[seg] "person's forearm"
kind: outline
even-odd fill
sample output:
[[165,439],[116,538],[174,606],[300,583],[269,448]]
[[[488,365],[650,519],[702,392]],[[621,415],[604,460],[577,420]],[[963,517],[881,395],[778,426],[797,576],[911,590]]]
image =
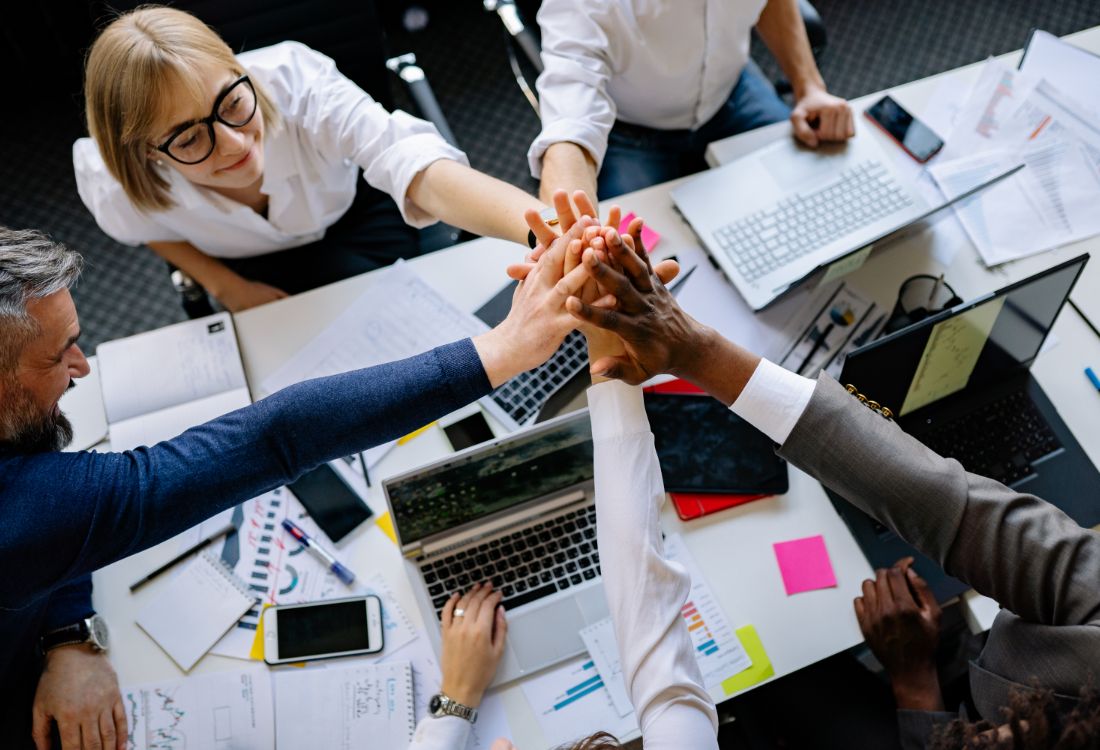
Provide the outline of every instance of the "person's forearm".
[[745,388],[761,359],[759,356],[727,340],[711,328],[699,324],[694,332],[690,341],[684,342],[683,353],[677,357],[678,366],[673,370],[673,374],[694,384],[727,406],[731,405]]
[[92,580],[90,575],[85,575],[67,582],[51,592],[46,612],[46,618],[44,624],[44,630],[51,630],[73,624],[90,615],[94,610],[92,603]]
[[564,188],[570,195],[576,190],[584,190],[595,202],[597,198],[597,171],[595,162],[587,150],[572,142],[560,142],[552,145],[545,151],[542,161],[542,172],[539,193],[541,201],[550,204],[554,191]]
[[901,676],[891,675],[891,684],[897,708],[902,709],[924,711],[943,711],[943,701],[936,668],[934,664],[929,664],[927,668],[916,674]]
[[527,245],[529,228],[524,219],[524,213],[529,207],[539,211],[545,207],[538,199],[509,184],[496,179],[449,159],[442,159],[434,162],[416,176],[410,184],[407,195],[419,208],[445,222],[478,235],[496,237]]
[[0,515],[33,497],[42,507],[16,534],[0,532],[0,570],[27,567],[27,560],[37,561],[5,591],[0,607],[17,607],[68,578],[90,572],[160,542],[225,509],[284,484],[317,465],[396,439],[490,392],[490,385],[474,346],[466,339],[404,360],[293,385],[269,397],[151,447],[120,453],[48,454],[26,458],[17,480],[8,483],[0,497]]
[[756,27],[758,33],[776,59],[792,87],[795,99],[800,99],[808,90],[816,87],[824,90],[825,84],[814,59],[802,18],[798,8],[798,0],[769,0],[759,18]]
[[189,242],[149,242],[149,247],[160,257],[178,268],[197,282],[216,298],[221,299],[229,288],[244,281],[243,277],[230,269],[222,262],[204,253]]

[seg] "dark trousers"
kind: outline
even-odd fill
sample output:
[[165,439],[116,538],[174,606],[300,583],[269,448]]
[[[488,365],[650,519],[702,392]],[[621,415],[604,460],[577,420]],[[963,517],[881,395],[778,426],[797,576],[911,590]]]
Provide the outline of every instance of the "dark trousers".
[[598,179],[598,192],[602,200],[707,169],[704,156],[707,145],[714,141],[787,119],[791,111],[755,64],[750,61],[743,71],[727,102],[707,123],[695,130],[659,130],[617,121],[610,134],[608,147]]
[[321,240],[298,247],[246,258],[222,259],[228,267],[247,279],[264,282],[292,295],[389,265],[401,258],[412,258],[420,254],[418,231],[404,223],[395,203],[388,195],[369,186],[360,177],[354,201],[344,215],[328,229]]

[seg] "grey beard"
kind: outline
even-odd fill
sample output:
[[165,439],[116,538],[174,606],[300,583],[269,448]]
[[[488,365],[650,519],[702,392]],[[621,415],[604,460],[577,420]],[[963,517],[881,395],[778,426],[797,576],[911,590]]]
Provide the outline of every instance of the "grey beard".
[[60,451],[72,441],[73,431],[71,423],[64,414],[41,414],[31,398],[22,388],[9,388],[9,402],[0,406],[0,433],[3,437],[0,441],[0,448],[16,453],[25,454]]

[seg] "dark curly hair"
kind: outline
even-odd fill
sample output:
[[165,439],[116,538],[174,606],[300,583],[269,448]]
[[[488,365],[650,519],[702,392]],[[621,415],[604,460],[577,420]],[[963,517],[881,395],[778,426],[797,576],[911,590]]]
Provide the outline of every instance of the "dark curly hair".
[[1082,689],[1079,703],[1068,712],[1060,710],[1052,690],[1038,688],[1013,691],[1008,706],[1002,708],[1003,722],[997,725],[987,721],[974,722],[954,721],[934,733],[929,746],[930,750],[960,750],[972,748],[988,748],[998,750],[1100,750],[1100,692],[1090,685]]
[[620,750],[624,747],[614,736],[606,732],[601,731],[572,744],[561,745],[558,750]]

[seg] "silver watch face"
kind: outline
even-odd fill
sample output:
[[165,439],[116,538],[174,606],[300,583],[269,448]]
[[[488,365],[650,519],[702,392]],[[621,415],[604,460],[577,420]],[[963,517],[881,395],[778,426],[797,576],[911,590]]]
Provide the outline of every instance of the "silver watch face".
[[96,647],[101,650],[107,650],[109,643],[109,636],[106,621],[101,615],[97,614],[88,619],[89,631],[89,641]]

